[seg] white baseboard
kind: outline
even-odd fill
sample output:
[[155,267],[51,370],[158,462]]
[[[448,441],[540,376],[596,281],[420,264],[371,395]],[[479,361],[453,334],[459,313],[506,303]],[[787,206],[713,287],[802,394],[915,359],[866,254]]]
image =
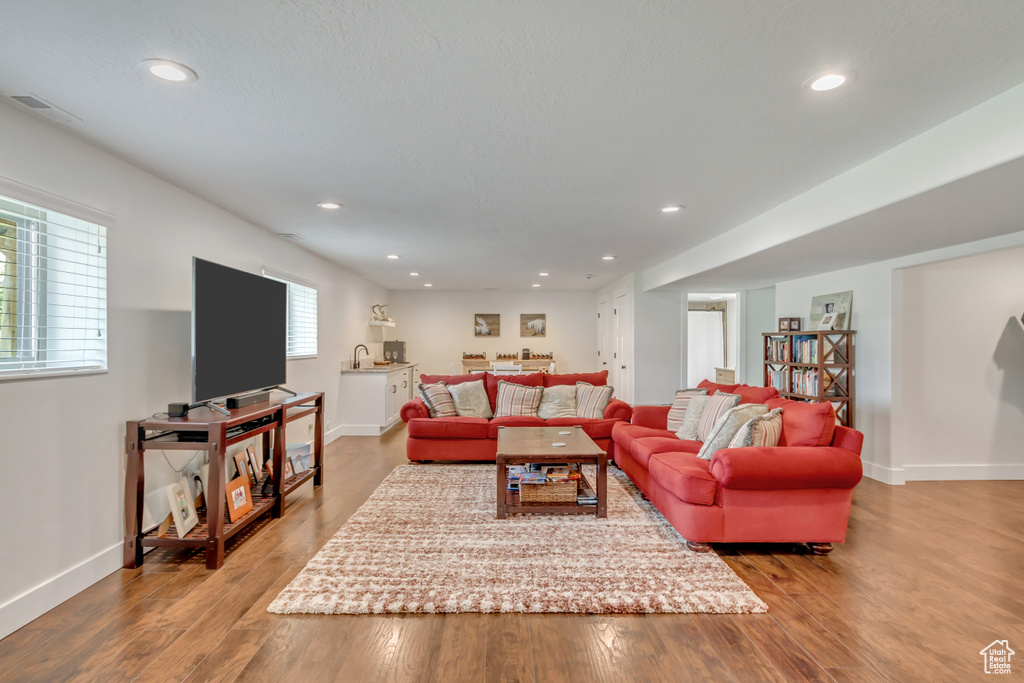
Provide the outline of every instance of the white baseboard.
[[904,469],[900,468],[890,468],[866,461],[862,461],[862,464],[865,476],[874,480],[891,485],[904,485],[907,479]]
[[324,444],[328,444],[338,439],[343,435],[341,431],[342,427],[337,427],[325,431]]
[[123,559],[123,543],[117,543],[72,568],[13,598],[0,607],[0,638],[3,638],[122,567]]
[[380,436],[381,430],[380,425],[342,425],[333,430],[338,432],[338,436]]
[[1024,480],[1024,464],[955,464],[951,465],[908,465],[904,467],[906,481],[968,481],[991,480]]

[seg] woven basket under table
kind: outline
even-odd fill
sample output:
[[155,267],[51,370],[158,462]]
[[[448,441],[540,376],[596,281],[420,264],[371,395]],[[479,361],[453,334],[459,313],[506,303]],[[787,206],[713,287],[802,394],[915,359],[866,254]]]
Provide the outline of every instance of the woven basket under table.
[[569,480],[562,482],[549,482],[542,484],[521,484],[519,488],[521,502],[577,502],[577,480]]

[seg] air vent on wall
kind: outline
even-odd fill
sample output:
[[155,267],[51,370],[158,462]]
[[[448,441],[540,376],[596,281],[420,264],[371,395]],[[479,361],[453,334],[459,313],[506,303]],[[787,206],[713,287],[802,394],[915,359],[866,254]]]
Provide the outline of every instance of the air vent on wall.
[[11,95],[10,97],[21,105],[50,120],[62,123],[70,123],[74,121],[80,121],[81,119],[51,104],[33,94],[27,95]]

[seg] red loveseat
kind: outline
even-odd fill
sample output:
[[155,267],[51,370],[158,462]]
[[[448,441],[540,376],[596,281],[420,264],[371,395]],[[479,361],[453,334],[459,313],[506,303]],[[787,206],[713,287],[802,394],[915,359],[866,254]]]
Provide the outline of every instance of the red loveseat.
[[666,428],[668,406],[634,406],[632,424],[618,423],[612,431],[614,461],[686,540],[692,550],[706,553],[714,542],[784,542],[807,543],[815,553],[824,554],[832,550],[832,543],[845,541],[853,491],[863,475],[860,454],[864,435],[853,429],[837,426],[831,403],[814,404],[782,399],[774,389],[702,382],[712,395],[718,390],[743,395],[742,403],[764,403],[770,408],[783,407],[781,444],[773,448],[727,448],[717,451],[710,461],[696,457],[702,442],[681,440]]
[[[431,418],[424,402],[418,397],[402,406],[401,417],[408,425],[407,456],[410,460],[419,462],[433,460],[492,461],[496,459],[498,426],[580,426],[594,441],[611,455],[611,433],[614,425],[629,422],[632,411],[627,403],[613,398],[605,409],[603,419],[567,418],[553,418],[546,421],[534,416],[520,416],[493,418],[453,417]],[[421,375],[421,382],[427,384],[444,381],[448,386],[483,379],[492,411],[494,410],[499,380],[530,386],[574,385],[580,381],[598,386],[607,384],[607,370],[595,373],[569,374],[552,374],[540,373],[496,376],[490,373],[477,373],[466,375]]]

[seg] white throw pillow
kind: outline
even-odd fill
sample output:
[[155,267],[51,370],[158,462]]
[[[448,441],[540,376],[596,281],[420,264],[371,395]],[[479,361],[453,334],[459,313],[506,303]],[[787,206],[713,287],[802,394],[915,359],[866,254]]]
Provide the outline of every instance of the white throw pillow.
[[691,389],[679,390],[676,392],[675,399],[668,413],[666,429],[677,432],[684,422],[686,413],[691,399],[695,396],[706,396],[709,391],[705,388],[695,388]]
[[728,447],[736,433],[749,421],[768,412],[767,406],[760,404],[745,404],[734,407],[722,415],[719,419],[698,453],[698,457],[709,461],[715,452],[722,448]]
[[610,386],[595,386],[585,382],[576,382],[576,417],[588,419],[603,419],[605,410],[615,389]]
[[515,384],[502,380],[498,382],[498,387],[494,417],[525,416],[536,416],[543,391],[543,387],[534,387]]
[[740,395],[718,392],[713,396],[694,396],[690,401],[683,424],[676,433],[681,440],[693,440],[704,441],[710,433],[719,417],[738,404],[741,399]]
[[573,385],[558,385],[544,388],[537,412],[538,417],[545,420],[553,418],[572,418],[577,416],[577,388]]
[[745,447],[778,447],[782,429],[782,416],[783,408],[779,407],[760,416],[752,418],[739,429],[729,444],[728,448]]
[[493,415],[483,380],[479,380],[447,386],[453,400],[459,417],[474,417],[490,419]]

